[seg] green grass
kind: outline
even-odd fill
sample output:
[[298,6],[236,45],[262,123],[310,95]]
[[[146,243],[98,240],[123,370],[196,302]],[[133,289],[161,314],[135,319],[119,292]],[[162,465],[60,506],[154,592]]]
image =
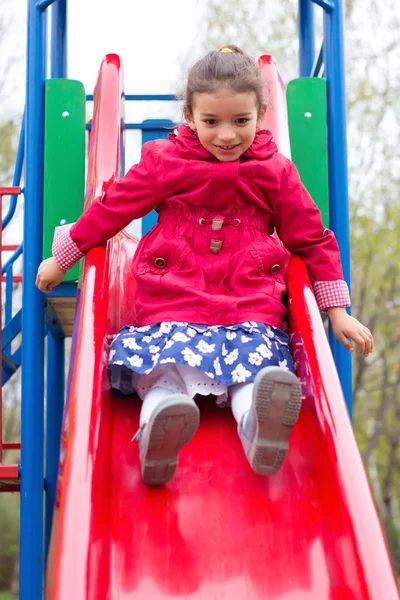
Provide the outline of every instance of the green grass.
[[1,592],[0,590],[0,600],[17,600],[16,596],[13,595],[9,592],[4,592],[6,591]]

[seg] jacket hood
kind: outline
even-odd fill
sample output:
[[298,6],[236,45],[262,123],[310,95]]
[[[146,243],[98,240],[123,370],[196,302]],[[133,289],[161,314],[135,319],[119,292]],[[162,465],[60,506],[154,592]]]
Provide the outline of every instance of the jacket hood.
[[[188,159],[206,159],[215,158],[201,143],[196,133],[187,125],[182,124],[177,127],[178,134],[169,134],[169,139],[175,144],[178,151],[181,156]],[[272,133],[268,130],[265,129],[256,131],[255,137],[251,145],[241,156],[259,159],[264,159],[269,157],[278,151],[277,147],[273,139]]]

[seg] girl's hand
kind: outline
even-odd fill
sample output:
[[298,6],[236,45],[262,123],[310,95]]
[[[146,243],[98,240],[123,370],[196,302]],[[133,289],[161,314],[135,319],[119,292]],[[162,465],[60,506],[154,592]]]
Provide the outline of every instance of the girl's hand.
[[354,341],[358,346],[358,354],[366,356],[373,350],[373,336],[367,327],[366,327],[356,319],[347,314],[346,309],[339,307],[334,307],[326,309],[328,313],[331,323],[333,332],[336,338],[352,353],[354,349],[354,345],[350,342],[348,338]]
[[67,271],[61,268],[53,257],[52,257],[45,260],[40,264],[37,275],[36,281],[36,285],[40,291],[45,292],[51,292],[54,286],[59,285],[63,280]]

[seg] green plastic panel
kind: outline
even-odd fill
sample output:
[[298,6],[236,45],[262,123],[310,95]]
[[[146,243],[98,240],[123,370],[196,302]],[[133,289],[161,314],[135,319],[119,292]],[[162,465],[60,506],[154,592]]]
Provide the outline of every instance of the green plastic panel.
[[324,225],[329,228],[329,190],[328,167],[327,116],[326,80],[318,78],[299,78],[290,82],[287,87],[288,119],[292,159],[298,170],[303,183],[320,209]]
[[[73,80],[61,79],[50,79],[46,81],[45,92],[44,184],[44,209],[43,258],[49,258],[52,254],[51,249],[55,227],[63,223],[70,223],[75,222],[83,210],[85,171],[85,91],[82,83]],[[73,281],[78,279],[79,265],[75,265],[66,275],[65,281]]]

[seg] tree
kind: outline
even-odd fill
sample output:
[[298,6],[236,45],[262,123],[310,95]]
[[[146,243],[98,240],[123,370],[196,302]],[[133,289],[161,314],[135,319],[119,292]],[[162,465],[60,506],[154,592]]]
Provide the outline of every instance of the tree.
[[16,557],[18,553],[19,512],[18,499],[15,494],[0,494],[0,530],[1,534],[0,555],[0,591],[11,589],[13,581],[14,574],[16,567]]
[[12,120],[7,120],[0,124],[0,178],[0,185],[4,185],[9,184],[15,161],[16,147],[16,140],[17,128],[15,124]]
[[[297,3],[292,0],[282,0],[275,2],[268,0],[249,0],[245,3],[235,0],[231,2],[224,0],[208,0],[205,4],[205,17],[199,25],[199,34],[196,40],[196,44],[190,49],[184,59],[184,65],[189,65],[206,52],[217,49],[225,44],[234,43],[253,56],[266,52],[273,54],[286,78],[290,79],[296,76],[297,70]],[[280,35],[284,30],[286,35]]]

